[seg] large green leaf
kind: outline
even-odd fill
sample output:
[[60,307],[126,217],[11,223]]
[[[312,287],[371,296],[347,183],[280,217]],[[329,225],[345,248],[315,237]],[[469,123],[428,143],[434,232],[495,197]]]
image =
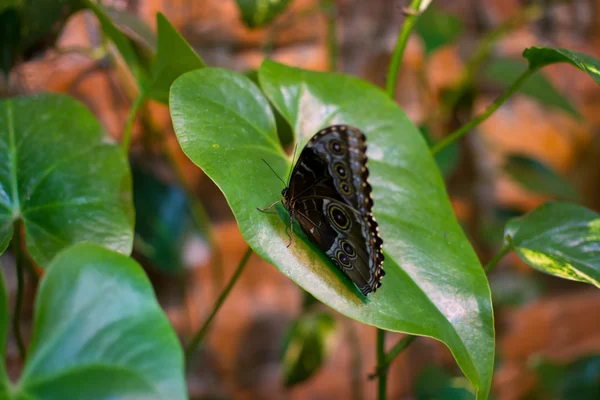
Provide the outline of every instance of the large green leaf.
[[169,91],[170,87],[176,78],[186,72],[206,66],[203,61],[193,49],[169,22],[163,14],[159,13],[157,15],[158,43],[158,48],[155,62],[153,68],[153,81],[150,88],[148,96],[164,103],[168,103]]
[[511,237],[512,245],[518,256],[531,266],[543,272],[563,278],[590,283],[600,288],[600,215],[593,211],[572,203],[562,202],[550,202],[539,207],[525,216],[511,220],[506,227],[505,234]]
[[14,221],[20,219],[24,222],[28,252],[38,264],[44,266],[61,250],[76,242],[92,242],[127,254],[131,252],[133,237],[133,210],[131,200],[131,179],[127,161],[119,146],[111,142],[94,116],[81,104],[67,96],[45,94],[37,96],[13,98],[0,101],[0,252],[4,251],[12,235]]
[[533,399],[587,400],[597,399],[600,398],[600,355],[591,355],[593,356],[584,357],[566,365],[558,365],[542,359],[533,361],[534,367],[540,387],[536,387],[528,398]]
[[13,399],[75,400],[80,399],[187,399],[183,368],[183,357],[179,341],[155,298],[151,285],[140,266],[130,258],[92,244],[78,244],[59,254],[49,266],[36,298],[34,331],[28,357],[20,380],[13,389]]
[[519,154],[513,154],[508,156],[503,167],[508,174],[525,188],[531,191],[555,197],[556,199],[576,201],[579,197],[577,190],[569,181],[558,174],[545,164],[528,156]]
[[269,22],[286,9],[291,0],[236,0],[237,3],[242,15],[242,18],[246,25],[253,28],[259,27],[269,23]]
[[[524,82],[519,91],[545,105],[561,109],[570,114],[579,118],[581,115],[564,94],[560,93],[555,87],[540,71],[531,76]],[[505,88],[507,88],[527,69],[527,65],[520,60],[516,60],[505,58],[492,60],[486,67],[482,69],[485,78],[499,84]]]
[[282,176],[286,176],[291,162],[280,147],[269,102],[248,78],[225,70],[209,68],[185,74],[175,82],[171,90],[171,112],[177,137],[185,153],[221,188],[233,211],[245,239],[256,252],[318,299],[351,318],[389,330],[405,332],[437,338],[449,346],[466,375],[478,390],[480,398],[485,398],[490,386],[494,353],[494,329],[489,286],[477,258],[454,217],[439,171],[421,135],[404,114],[382,91],[363,81],[342,75],[311,72],[286,67],[267,60],[259,72],[261,84],[271,100],[296,132],[300,147],[321,127],[340,122],[352,124],[364,130],[369,140],[370,167],[376,215],[384,241],[386,274],[381,288],[366,301],[320,252],[296,235],[292,246],[287,247],[286,214],[270,215],[258,212],[255,207],[265,207],[279,199],[283,186],[260,159],[264,159]]
[[550,64],[564,62],[569,63],[574,66],[587,73],[600,85],[600,60],[587,54],[560,48],[540,47],[531,47],[524,50],[523,55],[528,61],[531,69],[538,69]]

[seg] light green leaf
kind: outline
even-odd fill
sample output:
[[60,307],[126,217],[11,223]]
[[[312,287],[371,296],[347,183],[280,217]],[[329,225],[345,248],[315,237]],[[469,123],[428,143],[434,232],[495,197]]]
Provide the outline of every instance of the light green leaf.
[[576,201],[579,197],[577,190],[569,181],[557,174],[557,173],[541,162],[525,155],[514,154],[508,156],[503,167],[505,171],[514,179],[525,188],[531,191],[551,196],[563,200],[571,200]]
[[157,302],[150,283],[140,266],[130,258],[92,244],[78,244],[59,254],[49,266],[36,298],[34,331],[28,357],[20,380],[13,389],[12,399],[44,400],[163,399],[187,399],[183,369],[183,356],[179,342],[164,313]]
[[418,18],[415,23],[415,30],[422,38],[425,48],[425,53],[430,54],[439,48],[455,41],[461,33],[462,29],[462,22],[458,17],[444,12],[434,6],[430,6]]
[[511,220],[506,227],[505,234],[511,237],[513,248],[522,260],[531,266],[543,272],[562,278],[584,282],[600,287],[600,215],[593,211],[572,203],[562,202],[549,202],[537,208],[525,216]]
[[250,27],[253,28],[259,27],[267,24],[286,9],[291,0],[236,0],[241,13],[242,13],[242,18],[245,24]]
[[155,62],[153,68],[153,83],[151,84],[148,96],[156,100],[166,104],[168,101],[170,87],[176,78],[186,72],[196,69],[202,68],[206,65],[193,49],[169,22],[163,14],[157,13],[158,41],[158,49]]
[[282,185],[260,159],[264,159],[282,176],[286,176],[291,166],[278,141],[274,118],[267,100],[248,78],[226,70],[209,68],[188,73],[179,78],[171,88],[171,113],[179,143],[187,156],[203,170],[221,188],[233,211],[245,239],[256,252],[321,301],[349,317],[384,329],[434,337],[448,345],[468,378],[478,390],[480,398],[486,398],[490,386],[494,353],[494,329],[489,286],[476,256],[454,217],[439,171],[420,133],[397,106],[380,90],[360,80],[342,75],[311,72],[286,67],[267,60],[259,72],[260,82],[271,101],[288,121],[297,135],[300,149],[319,128],[335,123],[347,123],[361,128],[369,140],[370,167],[376,215],[384,241],[386,275],[381,288],[365,300],[354,286],[313,246],[302,240],[296,229],[293,245],[288,248],[287,215],[279,206],[279,215],[259,213],[255,208],[265,207],[281,198]]
[[131,199],[131,179],[127,160],[119,146],[111,142],[94,116],[81,104],[67,96],[45,94],[36,96],[0,100],[0,252],[4,251],[13,234],[13,222],[22,218],[25,228],[28,253],[43,267],[61,250],[77,242],[92,242],[127,254],[131,252],[133,237],[133,211]]
[[[560,93],[548,79],[541,72],[537,72],[529,77],[523,84],[518,91],[538,101],[544,105],[561,109],[577,118],[582,118],[577,110],[564,94]],[[527,65],[519,60],[515,60],[506,58],[492,60],[483,70],[485,78],[499,84],[504,88],[508,88],[527,69]]]
[[524,50],[523,55],[528,61],[531,69],[537,69],[555,63],[565,62],[574,66],[587,73],[600,85],[600,60],[587,54],[560,48],[540,47],[531,47]]

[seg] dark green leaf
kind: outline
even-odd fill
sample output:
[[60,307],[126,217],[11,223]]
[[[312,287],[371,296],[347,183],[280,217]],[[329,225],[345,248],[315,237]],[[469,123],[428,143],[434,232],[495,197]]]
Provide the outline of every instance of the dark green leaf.
[[153,175],[134,166],[132,170],[133,180],[134,204],[136,215],[135,231],[136,235],[135,249],[149,260],[152,265],[165,272],[176,273],[181,272],[183,268],[182,254],[185,242],[193,236],[200,236],[199,230],[193,225],[194,221],[185,191],[179,186],[162,183]]
[[10,382],[5,367],[5,357],[9,324],[8,295],[5,283],[2,265],[0,265],[0,399],[4,399],[8,398],[10,391]]
[[591,400],[600,398],[600,355],[595,355],[580,359],[572,363],[565,365],[559,365],[549,362],[541,360],[534,365],[540,388],[535,391],[540,391],[548,398],[552,398],[564,400]]
[[265,207],[281,198],[282,185],[260,159],[264,159],[282,176],[287,176],[291,161],[281,149],[268,101],[248,78],[225,70],[209,68],[185,74],[174,83],[171,92],[171,112],[177,137],[185,153],[221,188],[233,211],[245,239],[255,251],[319,300],[350,317],[385,329],[435,337],[450,347],[464,372],[479,390],[480,398],[485,398],[489,389],[493,365],[494,335],[489,286],[477,258],[454,217],[439,171],[421,135],[397,106],[382,91],[363,81],[342,75],[311,72],[287,67],[267,60],[259,72],[260,82],[269,97],[296,132],[301,149],[304,143],[323,126],[342,122],[360,127],[368,136],[371,176],[375,206],[374,210],[384,241],[386,275],[381,288],[366,300],[320,252],[297,236],[288,249],[287,214],[271,215],[258,212],[255,207]]
[[291,0],[236,0],[239,8],[242,14],[242,18],[245,24],[252,28],[259,27],[269,23],[271,21],[278,15],[285,10]]
[[174,80],[184,73],[196,69],[202,68],[206,65],[193,49],[169,22],[163,14],[157,13],[158,41],[158,49],[155,63],[153,67],[153,82],[148,93],[149,97],[167,104],[168,100],[170,87]]
[[129,68],[133,76],[136,80],[140,89],[145,88],[149,81],[150,73],[148,61],[137,52],[131,40],[114,24],[109,16],[109,8],[103,6],[88,0],[86,4],[94,13],[99,21],[103,31],[113,42]]
[[550,202],[539,207],[527,215],[510,221],[506,228],[505,234],[511,237],[514,250],[529,265],[543,272],[567,279],[590,283],[600,288],[600,215],[593,211],[572,203],[560,202]]
[[443,12],[434,6],[429,6],[416,21],[415,26],[416,31],[421,37],[424,43],[426,53],[430,54],[437,49],[453,42],[458,38],[462,30],[462,23],[460,19],[454,15]]
[[79,9],[80,5],[80,0],[24,0],[19,3],[21,11],[21,33],[20,52],[35,52],[38,48],[42,50],[49,46],[53,45],[55,41],[70,15]]
[[[434,157],[440,171],[445,178],[449,176],[454,170],[458,164],[459,158],[460,157],[459,150],[459,146],[456,141],[445,148],[441,152],[436,153]],[[434,142],[427,127],[423,126],[424,127],[420,127],[420,131],[428,145],[430,147],[434,146]]]
[[560,48],[540,47],[529,47],[523,52],[523,56],[528,60],[531,69],[537,69],[550,64],[565,62],[570,64],[589,74],[599,85],[600,83],[600,60],[587,54]]
[[131,179],[127,161],[120,147],[109,140],[95,117],[81,104],[66,96],[45,94],[37,96],[8,99],[0,101],[0,252],[5,250],[12,235],[13,222],[20,218],[24,222],[28,252],[38,264],[44,266],[61,250],[77,242],[92,242],[128,254],[131,250],[133,238],[133,210],[131,202]]
[[[554,86],[541,72],[537,72],[529,77],[523,84],[518,91],[534,99],[547,106],[558,108],[580,119],[581,115],[564,94],[560,93]],[[505,88],[509,88],[527,68],[526,64],[519,60],[515,60],[506,58],[492,60],[483,70],[485,78],[499,84]]]
[[579,197],[577,190],[571,183],[552,170],[546,165],[539,161],[524,155],[515,155],[508,156],[504,166],[504,171],[508,174],[525,188],[531,191],[550,196],[563,200],[571,200],[576,201]]
[[182,351],[177,337],[156,300],[151,285],[140,266],[130,258],[92,244],[78,244],[59,254],[49,266],[36,298],[34,330],[28,357],[19,382],[13,389],[13,399],[43,400],[110,399],[187,399],[184,379]]
[[335,320],[332,315],[326,312],[321,312],[317,313],[310,313],[302,316],[292,324],[285,340],[282,359],[283,363],[283,378],[286,386],[291,386],[304,381],[309,378],[317,372],[328,358],[332,349],[332,341],[335,331]]
[[13,65],[17,54],[20,38],[20,16],[16,8],[10,7],[0,12],[0,36],[3,40],[0,40],[0,68],[4,74],[4,79],[8,81],[9,72]]
[[415,385],[415,394],[417,400],[474,400],[475,396],[470,389],[465,378],[461,377],[454,377],[450,375],[442,369],[436,366],[427,366],[422,370],[417,378]]

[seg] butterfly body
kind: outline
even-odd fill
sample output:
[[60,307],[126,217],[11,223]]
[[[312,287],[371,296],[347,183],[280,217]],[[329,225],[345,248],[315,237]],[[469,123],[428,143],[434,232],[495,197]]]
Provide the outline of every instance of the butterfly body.
[[368,182],[368,174],[366,148],[366,139],[363,133],[356,128],[346,125],[334,125],[320,131],[313,136],[302,151],[291,173],[288,185],[282,192],[284,206],[292,218],[298,221],[301,228],[308,238],[326,253],[335,265],[353,281],[364,295],[374,292],[381,284],[381,279],[385,274],[382,266],[384,258],[382,251],[383,242],[378,233],[378,226],[372,214],[373,201],[371,197],[371,187]]

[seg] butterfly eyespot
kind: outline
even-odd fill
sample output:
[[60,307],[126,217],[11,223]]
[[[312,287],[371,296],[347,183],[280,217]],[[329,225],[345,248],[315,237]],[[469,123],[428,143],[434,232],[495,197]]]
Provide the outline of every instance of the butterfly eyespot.
[[342,182],[340,185],[340,189],[342,193],[346,195],[350,195],[352,191],[351,190],[349,186],[346,182]]
[[347,174],[346,170],[343,165],[338,163],[334,165],[334,170],[339,177],[343,179],[347,178]]
[[356,256],[356,253],[352,245],[345,241],[344,240],[341,244],[341,246],[343,250],[348,256],[352,258]]
[[329,208],[329,214],[334,224],[339,228],[344,230],[348,228],[350,224],[348,217],[345,213],[340,207],[334,205]]
[[351,262],[348,256],[342,252],[340,251],[338,251],[336,255],[336,257],[339,262],[342,266],[347,267],[351,266]]
[[341,142],[337,140],[331,140],[329,143],[329,148],[331,152],[337,155],[340,155],[344,153],[344,150],[343,146]]

